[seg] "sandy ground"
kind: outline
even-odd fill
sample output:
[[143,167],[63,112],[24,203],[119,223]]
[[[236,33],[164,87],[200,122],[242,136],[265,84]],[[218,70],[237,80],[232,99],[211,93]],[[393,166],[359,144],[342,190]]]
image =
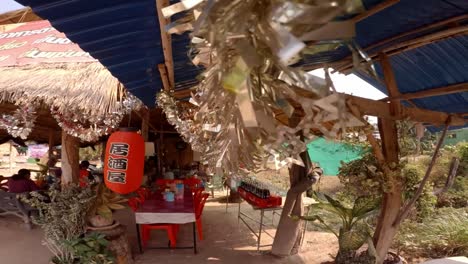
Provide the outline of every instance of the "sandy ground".
[[[261,263],[305,263],[310,264],[327,262],[331,260],[330,254],[335,255],[337,248],[336,238],[332,234],[317,232],[307,232],[301,252],[298,256],[281,259],[269,255],[270,246],[262,247],[260,252],[256,252],[256,238],[242,222],[238,223],[238,204],[229,204],[227,214],[224,200],[220,198],[221,194],[217,193],[215,199],[208,200],[203,215],[204,241],[198,241],[199,254],[194,255],[192,249],[180,249],[176,250],[164,249],[146,249],[143,254],[137,254],[136,231],[131,210],[121,210],[116,215],[116,219],[127,226],[127,231],[130,243],[135,252],[135,259],[137,264],[163,263],[179,264],[186,263],[231,263],[236,264]],[[0,264],[47,264],[51,255],[45,246],[41,246],[42,232],[38,226],[31,230],[27,230],[20,220],[14,217],[0,217]],[[182,225],[178,238],[178,246],[192,246],[192,225]],[[161,231],[153,231],[149,246],[167,246],[167,235]],[[241,211],[256,219],[260,216],[258,211],[253,211],[249,205],[244,202],[241,207]],[[272,240],[268,235],[262,234],[261,245],[271,245]],[[271,225],[271,213],[266,213],[264,217],[269,218],[264,222]],[[268,232],[274,236],[275,228],[267,228]],[[280,217],[274,216],[274,224],[276,225]]]
[[0,216],[0,264],[47,264],[51,256],[46,247],[41,245],[41,240],[43,236],[43,232],[37,227],[29,231],[27,228],[19,218],[12,216]]

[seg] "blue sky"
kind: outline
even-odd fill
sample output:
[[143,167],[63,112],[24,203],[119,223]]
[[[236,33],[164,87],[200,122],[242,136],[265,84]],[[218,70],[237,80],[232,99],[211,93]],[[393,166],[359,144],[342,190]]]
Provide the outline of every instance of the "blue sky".
[[6,12],[19,9],[23,7],[23,6],[12,0],[1,0],[0,3],[0,14]]

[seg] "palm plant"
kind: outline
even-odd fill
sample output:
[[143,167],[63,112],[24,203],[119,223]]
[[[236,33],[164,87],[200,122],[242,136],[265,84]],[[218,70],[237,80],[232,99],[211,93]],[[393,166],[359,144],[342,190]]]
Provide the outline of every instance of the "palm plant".
[[126,208],[121,204],[128,200],[107,188],[104,184],[99,184],[95,186],[95,190],[97,194],[95,202],[88,212],[89,220],[91,224],[95,227],[102,227],[113,223],[113,211]]
[[[368,242],[370,257],[374,256],[373,251],[373,246],[371,238],[371,229],[365,220],[376,212],[380,202],[378,199],[364,196],[356,199],[352,207],[349,207],[325,194],[314,192],[314,197],[318,202],[309,206],[309,212],[313,212],[316,214],[303,216],[291,216],[294,218],[309,221],[318,221],[321,227],[327,231],[331,232],[337,237],[339,244],[339,250],[335,260],[338,263],[353,263],[353,258],[355,262],[357,257],[356,251],[362,247],[364,243]],[[335,216],[341,220],[341,224],[338,228],[331,225],[325,221],[319,213],[326,212]],[[360,259],[355,263],[366,263],[366,260]],[[375,262],[375,256],[373,260],[368,260],[369,264]]]

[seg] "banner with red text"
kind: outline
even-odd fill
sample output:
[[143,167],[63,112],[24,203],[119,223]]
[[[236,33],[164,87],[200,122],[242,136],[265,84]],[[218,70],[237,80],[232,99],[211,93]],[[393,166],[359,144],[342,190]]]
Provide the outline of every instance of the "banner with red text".
[[0,32],[0,66],[9,66],[42,63],[80,62],[90,62],[96,60],[78,46],[72,42],[62,33],[53,28],[48,21],[38,21],[23,24],[4,32]]

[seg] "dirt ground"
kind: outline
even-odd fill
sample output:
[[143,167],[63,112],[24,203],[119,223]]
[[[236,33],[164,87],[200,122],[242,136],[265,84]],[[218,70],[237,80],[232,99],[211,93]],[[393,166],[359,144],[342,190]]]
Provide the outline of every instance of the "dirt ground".
[[[229,204],[227,213],[222,193],[217,192],[214,199],[208,200],[203,213],[203,225],[204,241],[198,241],[198,254],[194,255],[192,249],[146,249],[143,254],[137,254],[136,232],[134,218],[130,210],[122,210],[116,214],[116,219],[127,226],[127,231],[130,243],[135,252],[135,264],[166,263],[177,264],[188,263],[240,263],[244,264],[255,263],[264,264],[284,263],[311,264],[327,262],[331,260],[330,254],[335,255],[337,248],[336,238],[332,234],[319,232],[307,232],[303,244],[301,253],[296,256],[282,259],[274,257],[269,254],[270,246],[261,247],[260,253],[256,251],[256,238],[242,222],[238,222],[238,204]],[[42,232],[38,226],[31,230],[27,230],[20,220],[14,217],[0,217],[0,263],[11,264],[47,264],[51,255],[45,246],[41,245]],[[179,234],[177,244],[182,247],[192,245],[192,225],[183,225]],[[153,230],[149,246],[162,246],[167,245],[167,237],[165,233]],[[243,202],[240,210],[256,220],[260,216],[258,211],[253,211],[251,206]],[[268,245],[272,243],[272,238],[263,233],[260,245]],[[265,224],[271,224],[271,213],[265,213]],[[276,229],[269,227],[266,231],[273,235]],[[275,215],[273,223],[277,225],[279,217]],[[250,221],[251,226],[255,224]],[[257,225],[254,229],[259,229]]]

